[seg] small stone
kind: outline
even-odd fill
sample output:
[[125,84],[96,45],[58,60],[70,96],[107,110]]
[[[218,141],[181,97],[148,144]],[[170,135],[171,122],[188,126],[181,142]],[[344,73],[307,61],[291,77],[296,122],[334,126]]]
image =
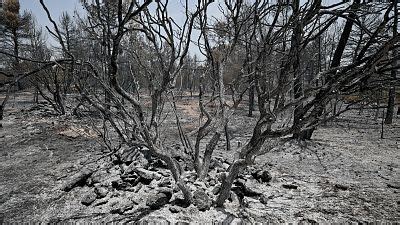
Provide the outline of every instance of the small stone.
[[299,187],[297,185],[293,184],[283,184],[282,187],[286,189],[296,189]]
[[170,206],[169,209],[171,213],[177,213],[181,212],[182,208],[181,210],[181,207],[174,205],[172,206]]
[[[120,170],[119,166],[115,166],[113,167],[108,170],[108,174],[109,173],[113,175],[119,175],[121,174],[121,170]],[[98,177],[101,178],[101,175]]]
[[220,192],[220,186],[215,186],[212,191],[213,194],[216,195]]
[[154,179],[158,181],[163,177],[161,174],[157,173],[153,173]]
[[196,190],[193,194],[194,203],[200,211],[204,211],[210,209],[212,203],[210,197],[202,190]]
[[344,191],[349,189],[350,188],[346,185],[340,184],[336,184],[333,186],[337,189],[342,190]]
[[252,183],[247,182],[243,179],[238,179],[233,183],[237,186],[235,188],[233,185],[232,190],[237,189],[238,189],[238,191],[242,192],[244,196],[250,196],[248,197],[257,196],[261,196],[262,194],[263,193],[259,190],[253,185],[250,184]]
[[92,187],[94,183],[93,182],[92,178],[90,176],[86,181],[86,185],[90,187]]
[[167,195],[169,194],[159,192],[153,195],[148,196],[146,203],[146,205],[150,207],[150,209],[158,209],[162,207],[163,206],[168,203],[171,197],[171,196]]
[[90,194],[85,195],[81,202],[84,205],[88,206],[93,203],[96,199],[97,195],[93,192],[88,193]]
[[186,212],[190,215],[193,215],[198,213],[199,211],[198,207],[192,204],[188,206],[185,211]]
[[133,208],[133,206],[137,204],[138,203],[132,202],[128,202],[130,203],[118,204],[114,205],[115,208],[111,209],[111,211],[110,212],[114,214],[121,214],[121,216],[125,212]]
[[103,198],[107,196],[108,192],[109,192],[107,188],[103,187],[96,187],[94,190],[97,196],[97,198]]
[[272,196],[270,196],[262,195],[259,200],[260,200],[261,203],[266,204],[267,204],[270,199],[272,199]]
[[265,170],[260,170],[254,173],[252,173],[252,176],[257,180],[265,183],[266,182],[270,182],[272,178],[271,173],[270,175],[269,171]]
[[141,179],[140,180],[142,183],[147,184],[147,185],[151,183],[152,180],[157,179],[155,180],[159,180],[161,179],[161,175],[151,171],[147,170],[143,168],[135,168],[134,171]]
[[127,186],[127,183],[126,183],[121,180],[115,180],[117,181],[112,181],[111,186],[112,184],[112,187],[118,190],[121,190],[127,188],[128,184]]

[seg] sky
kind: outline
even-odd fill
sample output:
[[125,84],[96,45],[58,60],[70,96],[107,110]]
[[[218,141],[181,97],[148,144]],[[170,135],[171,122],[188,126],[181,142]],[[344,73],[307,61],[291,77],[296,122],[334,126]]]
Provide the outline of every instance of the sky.
[[[45,5],[47,6],[53,18],[57,22],[63,12],[67,11],[69,14],[73,15],[74,11],[84,9],[79,2],[79,0],[44,0]],[[21,11],[27,10],[32,12],[35,17],[37,21],[40,25],[46,26],[51,25],[47,18],[47,16],[39,1],[40,0],[20,0]],[[179,0],[170,1],[169,13],[174,17],[181,18],[182,7]]]
[[[81,5],[78,0],[44,0],[44,1],[50,12],[53,18],[57,23],[63,11],[67,12],[71,15],[73,15],[74,11],[83,9]],[[39,25],[46,26],[51,25],[47,17],[45,12],[40,4],[39,0],[20,0],[21,11],[27,10],[32,12],[36,19]],[[173,0],[169,2],[171,6],[169,9],[171,14],[173,18],[182,18],[182,9],[180,5],[180,0]],[[217,7],[209,7],[209,15],[215,15],[219,13]],[[323,0],[323,4],[331,3],[335,3],[339,0]],[[304,0],[300,1],[304,4]],[[191,0],[188,1],[191,2]]]
[[[53,19],[58,23],[60,17],[63,12],[67,12],[72,16],[76,10],[80,12],[83,8],[79,1],[80,0],[44,0],[45,5],[47,6],[51,14]],[[31,11],[36,20],[38,25],[43,27],[44,31],[47,33],[44,27],[48,25],[50,29],[54,29],[52,25],[49,21],[46,14],[39,1],[40,0],[20,0],[21,11],[28,10],[26,11]],[[180,0],[170,0],[169,15],[176,20],[179,24],[179,19],[184,20],[183,9],[180,3]],[[220,13],[216,3],[213,3],[209,9],[208,16],[216,16]],[[192,55],[195,54],[201,58],[202,57],[199,51],[196,47],[192,46],[189,51]],[[51,36],[47,35],[49,45],[50,44],[55,46],[56,42]],[[324,4],[328,3],[337,2],[337,0],[323,0]],[[304,0],[300,1],[304,4]],[[220,0],[215,1],[219,2]],[[191,0],[188,1],[191,2]]]
[[[45,4],[49,10],[53,19],[58,23],[60,17],[63,12],[67,12],[71,15],[73,15],[75,11],[79,11],[83,9],[82,5],[79,2],[79,0],[44,0]],[[36,20],[38,25],[43,27],[45,33],[47,33],[45,26],[47,26],[51,29],[53,29],[52,25],[48,19],[46,13],[40,4],[39,0],[19,0],[20,2],[21,11],[31,11]],[[182,15],[183,13],[183,9],[181,4],[179,0],[170,1],[169,14],[177,21],[185,19]],[[201,57],[201,54],[197,48],[191,45],[190,52],[193,56],[195,54]],[[48,43],[52,45],[56,45],[56,41],[49,35],[47,35]],[[211,8],[209,14],[217,14],[219,9],[215,8]]]
[[[72,15],[75,9],[79,9],[83,7],[80,5],[78,0],[44,0],[45,5],[47,6],[54,20],[55,19],[58,23],[58,20],[63,12],[66,11],[70,14]],[[39,1],[40,0],[20,0],[21,11],[28,10],[26,11],[31,11],[35,18],[36,18],[38,25],[47,26],[51,25],[50,24],[49,20],[47,18],[46,14]]]

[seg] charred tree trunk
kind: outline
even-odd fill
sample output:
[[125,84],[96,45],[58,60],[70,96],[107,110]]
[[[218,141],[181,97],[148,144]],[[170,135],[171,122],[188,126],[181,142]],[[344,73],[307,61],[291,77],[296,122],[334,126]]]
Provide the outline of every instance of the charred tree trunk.
[[254,156],[258,153],[266,139],[267,136],[261,134],[260,123],[258,123],[254,129],[253,134],[251,139],[241,150],[239,155],[239,159],[233,162],[228,169],[228,172],[223,174],[222,179],[221,190],[216,200],[215,204],[220,207],[222,207],[225,201],[229,197],[231,190],[232,185],[234,181],[238,175],[240,171],[248,165],[252,163]]
[[37,87],[35,87],[34,95],[33,102],[36,104],[40,103],[39,102],[39,92]]
[[253,83],[252,85],[252,81],[250,81],[249,96],[249,109],[248,116],[251,117],[253,116],[253,112],[255,108],[254,104],[255,102],[255,89]]
[[60,85],[58,78],[58,76],[57,72],[55,72],[54,77],[55,90],[53,96],[54,99],[56,104],[57,104],[59,113],[62,115],[66,114],[65,113],[64,101],[62,95]]
[[[392,124],[394,112],[395,102],[395,97],[396,93],[395,91],[395,87],[394,85],[390,87],[388,95],[388,102],[386,114],[385,119],[385,124]],[[398,22],[398,14],[397,1],[393,1],[394,16],[393,31],[393,36],[397,36],[398,34],[397,30]],[[395,48],[392,52],[393,61],[392,63],[394,68],[396,68],[397,64],[397,60],[396,59],[397,55],[397,51]],[[391,77],[394,81],[396,79],[397,73],[396,69],[392,69],[391,73]]]
[[2,123],[4,112],[4,108],[3,104],[1,105],[0,106],[0,127],[2,127]]
[[3,119],[4,109],[3,105],[0,105],[0,127],[2,127],[2,123],[1,122]]
[[[255,88],[253,83],[254,81],[254,76],[252,75],[250,75],[249,78],[249,95],[248,116],[251,117],[253,116],[253,112],[255,108],[254,104],[255,98]],[[250,58],[250,52],[246,52],[247,57],[246,60],[249,65],[247,67],[247,72],[248,74],[251,74],[252,70],[252,69],[249,63],[251,59]],[[251,46],[247,47],[247,51],[250,51],[251,49],[250,50]]]
[[[340,63],[346,46],[348,42],[353,25],[356,18],[356,14],[352,11],[349,15],[349,19],[347,19],[342,33],[340,37],[339,41],[334,53],[330,67],[331,69],[340,66]],[[325,109],[325,105],[324,105],[326,101],[321,101],[318,107],[317,106],[318,110],[315,115],[314,121],[318,122],[318,117],[321,117],[323,114]],[[309,129],[305,138],[306,139],[311,139],[312,135],[316,128],[314,127],[310,129]],[[350,8],[355,9],[359,6],[360,0],[355,0]],[[332,74],[328,74],[325,80],[325,83],[331,82],[332,76]]]
[[207,145],[206,148],[204,155],[201,172],[200,171],[199,179],[202,180],[207,176],[209,170],[209,166],[211,161],[211,157],[213,152],[217,145],[221,135],[219,132],[216,132],[211,139]]
[[2,127],[2,121],[4,117],[4,113],[6,104],[8,100],[10,91],[10,86],[7,91],[7,93],[0,106],[0,127]]
[[[14,46],[13,47],[13,53],[15,57],[13,65],[14,73],[17,74],[20,68],[19,67],[19,47],[18,34],[16,29],[14,28],[12,31],[12,38]],[[17,90],[18,90],[22,89],[20,80],[17,80],[16,84],[17,88]]]
[[[294,74],[294,82],[293,86],[294,94],[294,99],[298,99],[302,97],[303,93],[303,76],[300,70],[300,55],[301,35],[303,30],[302,26],[302,22],[299,20],[294,28],[291,40],[291,57],[293,57],[292,69]],[[303,103],[298,103],[295,107],[293,124],[294,130],[293,137],[297,139],[305,139],[307,135],[301,132],[300,124],[303,117],[302,115],[303,109]],[[297,14],[299,10],[299,1],[294,1],[293,8],[293,14]]]
[[[388,101],[386,114],[384,123],[387,124],[392,124],[393,120],[395,103],[395,86],[391,86],[393,87],[390,87],[388,95]],[[396,72],[394,68],[391,72],[391,74],[392,78],[396,79]]]

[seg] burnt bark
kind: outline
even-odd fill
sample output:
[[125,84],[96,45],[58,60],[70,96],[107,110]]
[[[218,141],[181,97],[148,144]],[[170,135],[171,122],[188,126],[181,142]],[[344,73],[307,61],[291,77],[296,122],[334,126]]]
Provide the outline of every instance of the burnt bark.
[[[386,114],[385,119],[385,124],[392,124],[393,120],[395,104],[395,98],[396,94],[395,90],[395,86],[394,85],[390,87],[388,94],[388,102]],[[393,1],[394,18],[393,29],[393,36],[397,36],[398,34],[397,30],[398,22],[398,12],[397,1]],[[394,68],[398,67],[397,66],[397,61],[396,59],[397,55],[397,51],[395,48],[392,52],[393,62],[392,61],[393,67]],[[392,69],[391,72],[391,77],[394,81],[397,77],[397,73],[396,69]]]
[[10,86],[7,90],[7,92],[5,97],[2,102],[0,106],[0,127],[2,127],[2,121],[4,117],[4,113],[6,104],[9,98],[10,91],[11,87]]
[[[303,76],[300,72],[300,45],[302,37],[301,36],[303,30],[301,21],[298,21],[293,31],[291,43],[291,52],[293,56],[293,61],[292,68],[294,75],[294,99],[298,99],[302,97],[303,93]],[[302,119],[303,103],[298,103],[295,107],[294,113],[294,117],[293,126],[295,127],[293,137],[300,139],[304,139],[304,134],[301,133],[299,125]],[[299,10],[299,1],[294,1],[293,8],[293,14],[297,14]]]
[[238,175],[240,171],[248,165],[252,163],[252,161],[261,148],[267,137],[267,135],[262,135],[260,128],[262,126],[261,123],[258,123],[255,128],[251,140],[241,150],[239,155],[239,159],[233,162],[228,169],[228,172],[223,174],[220,194],[219,194],[215,203],[217,206],[222,207],[225,201],[230,195],[232,185],[234,181]]
[[3,105],[0,105],[0,127],[2,127],[2,123],[4,111],[4,109]]
[[[349,18],[347,19],[343,30],[336,48],[331,62],[330,69],[336,68],[336,67],[340,66],[341,61],[345,48],[346,47],[353,27],[354,21],[357,16],[352,10],[349,14]],[[315,116],[316,117],[312,119],[317,122],[319,117],[323,115],[325,108],[326,101],[323,100],[324,96],[321,96],[321,100],[319,102],[318,107],[317,105],[318,110],[316,110]],[[313,127],[303,134],[303,139],[311,139],[312,136],[316,128],[317,127]],[[360,0],[355,0],[352,5],[351,8],[353,10],[357,9],[360,3]],[[325,80],[325,84],[331,82],[332,78],[335,74],[328,74]],[[330,93],[326,93],[327,96]]]
[[206,177],[208,173],[209,167],[211,161],[211,157],[214,150],[217,145],[221,135],[219,132],[216,132],[211,139],[207,146],[205,151],[202,165],[202,169],[200,174],[199,179],[202,180]]
[[[15,74],[18,74],[19,68],[19,39],[17,31],[16,27],[15,29],[14,27],[11,33],[12,33],[12,38],[14,46],[13,47],[13,53],[15,57],[13,65],[13,67]],[[21,90],[22,88],[22,86],[20,80],[18,79],[16,83],[17,89],[17,90]]]
[[253,116],[253,112],[255,108],[254,104],[255,100],[255,89],[253,85],[251,84],[250,83],[249,94],[249,107],[248,116],[251,117]]

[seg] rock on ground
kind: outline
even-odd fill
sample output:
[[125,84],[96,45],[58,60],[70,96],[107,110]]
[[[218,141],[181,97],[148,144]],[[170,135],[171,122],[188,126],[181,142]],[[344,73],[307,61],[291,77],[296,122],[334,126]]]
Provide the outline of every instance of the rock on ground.
[[103,187],[96,187],[94,190],[94,191],[96,194],[98,198],[103,198],[107,196],[108,192],[109,192],[107,188]]
[[89,193],[85,195],[81,201],[81,203],[87,206],[91,205],[95,200],[96,200],[97,196],[94,192],[89,192]]
[[193,194],[194,203],[196,206],[200,211],[204,211],[210,209],[212,202],[209,196],[202,190],[196,190]]
[[150,209],[158,209],[162,207],[163,206],[168,203],[171,197],[168,193],[160,192],[155,193],[157,194],[149,195],[146,202],[146,205],[150,207]]

